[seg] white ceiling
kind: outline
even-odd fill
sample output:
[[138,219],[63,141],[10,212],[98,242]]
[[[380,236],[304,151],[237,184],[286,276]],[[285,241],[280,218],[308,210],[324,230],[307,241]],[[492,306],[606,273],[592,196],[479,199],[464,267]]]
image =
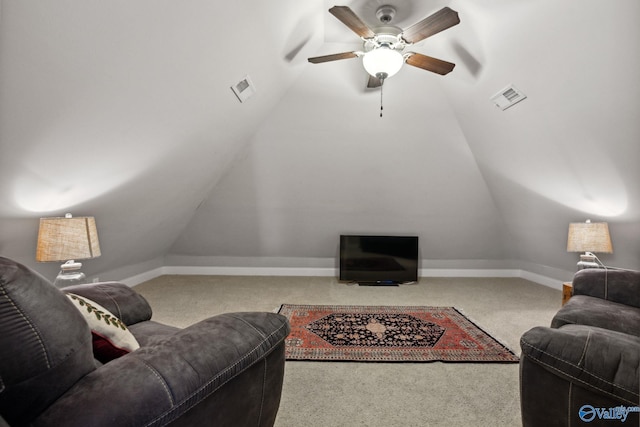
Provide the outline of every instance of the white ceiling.
[[[0,1],[0,253],[33,265],[37,218],[70,212],[97,216],[103,257],[84,263],[87,271],[97,273],[170,255],[197,257],[321,258],[334,257],[340,232],[408,233],[419,235],[425,261],[516,260],[543,274],[546,268],[573,271],[576,255],[565,252],[567,223],[587,219],[609,221],[616,253],[602,257],[612,265],[640,269],[640,49],[640,2],[629,0],[443,1],[344,1],[372,27],[376,8],[383,3],[397,6],[397,25],[405,28],[447,5],[460,13],[461,23],[414,46],[412,50],[458,64],[447,77],[406,66],[384,85],[384,117],[379,118],[380,92],[365,90],[366,76],[358,59],[313,65],[306,57],[360,49],[357,36],[326,11],[334,2],[281,0],[267,2],[240,0],[234,2],[147,0],[59,0],[55,2]],[[511,83],[529,97],[505,112],[494,107],[488,99]],[[248,74],[255,84],[257,94],[241,105],[229,88]],[[47,274],[56,267],[36,266]]]

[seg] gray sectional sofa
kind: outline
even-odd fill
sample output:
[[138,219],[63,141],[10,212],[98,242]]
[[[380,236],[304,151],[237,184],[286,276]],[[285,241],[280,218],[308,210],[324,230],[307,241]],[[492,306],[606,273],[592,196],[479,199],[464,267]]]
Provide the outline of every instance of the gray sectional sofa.
[[520,380],[522,419],[524,427],[553,426],[584,426],[640,425],[640,272],[636,271],[605,269],[585,269],[576,273],[573,279],[573,295],[554,317],[550,327],[536,327],[523,334],[521,342]]
[[[143,297],[127,286],[112,282],[57,289],[41,276],[24,266],[0,256],[0,425],[23,426],[87,427],[112,426],[273,426],[279,408],[284,372],[284,341],[290,330],[286,317],[273,313],[231,313],[215,316],[183,329],[153,322],[151,308]],[[129,330],[137,340],[138,348],[105,363],[95,361],[96,337],[85,318],[66,291],[99,305],[127,325],[116,332]]]

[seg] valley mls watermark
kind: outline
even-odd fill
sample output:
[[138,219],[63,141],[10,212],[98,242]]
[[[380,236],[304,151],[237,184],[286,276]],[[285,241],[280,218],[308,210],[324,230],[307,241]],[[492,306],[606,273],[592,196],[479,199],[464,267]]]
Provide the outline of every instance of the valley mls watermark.
[[624,406],[620,406],[609,408],[596,408],[590,405],[583,405],[579,410],[579,416],[581,420],[588,423],[597,418],[603,420],[618,420],[622,422],[626,421],[627,417],[630,412],[640,412],[640,407],[636,406],[632,406],[628,407]]

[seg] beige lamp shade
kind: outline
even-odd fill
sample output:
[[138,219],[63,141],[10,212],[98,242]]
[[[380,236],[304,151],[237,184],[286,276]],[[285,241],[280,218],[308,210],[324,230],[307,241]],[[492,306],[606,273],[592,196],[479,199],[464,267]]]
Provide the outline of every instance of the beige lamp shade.
[[73,217],[69,214],[65,217],[41,218],[39,229],[36,253],[36,260],[40,262],[61,261],[95,258],[101,255],[96,225],[94,217]]
[[572,252],[612,253],[613,249],[607,222],[592,223],[588,220],[583,223],[570,223],[568,232],[567,251]]

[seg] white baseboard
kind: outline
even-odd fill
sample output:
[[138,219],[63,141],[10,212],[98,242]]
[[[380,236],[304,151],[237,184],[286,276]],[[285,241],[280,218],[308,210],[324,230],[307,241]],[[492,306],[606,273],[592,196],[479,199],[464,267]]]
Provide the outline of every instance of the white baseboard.
[[520,270],[520,277],[527,280],[550,287],[555,289],[562,290],[562,285],[563,281],[555,279],[549,277],[534,273],[524,270]]
[[123,283],[130,287],[132,287],[144,282],[169,273],[165,272],[165,267],[159,267],[134,276],[129,277],[121,280],[117,280],[118,282]]
[[165,266],[166,274],[193,275],[218,275],[241,276],[307,276],[328,277],[337,276],[338,272],[336,268],[274,267],[246,267],[200,266]]
[[419,271],[419,277],[521,277],[520,270],[516,269],[423,269]]
[[[163,266],[120,281],[129,286],[133,286],[163,275],[217,275],[240,276],[284,276],[317,277],[338,277],[338,270],[334,268],[297,268],[275,267],[233,267],[211,266]],[[562,281],[520,269],[420,269],[419,277],[518,277],[559,290],[562,288]]]
[[562,281],[549,277],[519,269],[427,269],[420,271],[420,277],[481,277],[485,278],[490,277],[499,277],[506,278],[515,277],[520,278],[549,287],[560,290],[562,289]]

